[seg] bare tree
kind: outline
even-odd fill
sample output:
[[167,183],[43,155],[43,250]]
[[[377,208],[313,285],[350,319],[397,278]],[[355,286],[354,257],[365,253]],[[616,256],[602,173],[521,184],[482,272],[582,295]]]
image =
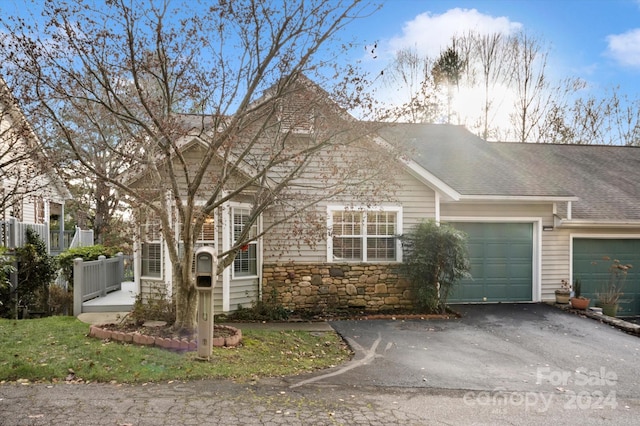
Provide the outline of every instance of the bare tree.
[[384,78],[386,85],[397,92],[406,91],[406,95],[401,96],[406,100],[402,102],[403,106],[394,114],[397,119],[405,119],[411,122],[433,122],[438,114],[439,106],[436,97],[434,81],[431,77],[431,60],[427,57],[420,55],[415,49],[405,48],[396,52],[395,57],[391,64],[384,72]]
[[512,85],[515,95],[514,110],[510,115],[516,142],[537,142],[538,130],[551,105],[554,94],[550,90],[550,83],[546,76],[547,51],[543,51],[539,41],[523,32],[521,32],[509,39],[512,75]]
[[[365,136],[367,129],[350,118],[343,109],[322,102],[329,95],[303,77],[303,73],[322,83],[322,75],[347,76],[334,87],[325,86],[345,109],[369,104],[361,95],[368,83],[356,69],[329,72],[328,67],[337,65],[338,50],[332,42],[343,26],[374,9],[357,1],[276,2],[257,0],[210,3],[187,2],[174,6],[167,1],[115,0],[98,7],[92,1],[47,1],[43,15],[46,23],[35,32],[20,19],[1,18],[5,31],[3,62],[29,112],[40,117],[42,126],[55,127],[79,164],[141,209],[157,218],[171,261],[177,313],[176,329],[194,328],[197,296],[191,269],[194,247],[204,223],[229,201],[240,198],[251,205],[244,228],[237,233],[230,249],[219,255],[219,272],[233,263],[236,255],[247,243],[278,227],[288,227],[288,242],[298,237],[306,243],[327,235],[314,213],[319,200],[333,199],[347,192],[355,199],[375,200],[387,170]],[[97,118],[110,114],[126,143],[104,145],[129,166],[126,176],[109,174],[95,165],[85,147],[96,142],[74,128],[79,116],[98,135],[103,135]],[[254,227],[263,213],[270,213],[261,234]]]
[[[117,220],[116,213],[126,208],[119,193],[110,181],[119,180],[132,164],[131,158],[120,155],[131,148],[130,137],[112,113],[92,102],[85,102],[80,114],[72,110],[64,114],[66,126],[63,132],[59,126],[40,126],[39,128],[46,141],[57,171],[67,184],[74,197],[69,206],[69,211],[75,211],[74,216],[88,224],[94,231],[94,241],[101,245],[108,241],[113,221]],[[79,161],[76,157],[73,147],[68,144],[65,137],[66,131],[72,131],[84,161]],[[69,86],[68,93],[76,90]],[[100,177],[105,175],[108,179]]]
[[[574,97],[562,104],[555,105],[546,119],[547,128],[541,141],[574,144],[596,144],[636,146],[640,145],[640,100],[631,98],[625,95],[620,96],[617,87],[600,96],[590,95]],[[578,87],[582,89],[586,88],[586,84],[582,81]]]
[[474,53],[480,66],[482,83],[484,90],[484,103],[482,111],[481,126],[481,136],[485,139],[489,139],[492,123],[491,110],[496,107],[495,102],[497,99],[493,94],[493,90],[497,84],[504,84],[505,80],[505,69],[507,66],[507,50],[504,46],[505,40],[504,36],[500,33],[484,34],[471,34],[475,42]]

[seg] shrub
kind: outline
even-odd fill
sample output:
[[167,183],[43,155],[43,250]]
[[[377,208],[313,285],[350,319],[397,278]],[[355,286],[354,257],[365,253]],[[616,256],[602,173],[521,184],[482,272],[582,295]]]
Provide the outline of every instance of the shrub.
[[415,287],[416,301],[419,308],[432,312],[445,313],[447,299],[454,285],[461,279],[469,276],[470,265],[467,248],[467,235],[463,232],[445,224],[439,224],[430,219],[419,224],[408,234],[401,237],[404,250],[404,261],[403,270],[409,280]]
[[49,286],[56,277],[57,267],[56,260],[47,253],[47,248],[45,243],[40,237],[37,232],[30,228],[27,228],[26,235],[26,244],[22,247],[16,249],[16,259],[18,266],[18,279],[15,298],[21,306],[27,307],[31,310],[37,310],[42,311],[48,314],[49,310]]
[[145,321],[150,320],[165,321],[167,325],[171,325],[175,322],[176,318],[175,304],[172,299],[168,296],[165,290],[156,289],[154,294],[144,299],[141,292],[136,297],[132,311],[129,315],[132,321],[138,325],[142,325]]
[[13,301],[12,296],[14,290],[10,281],[11,274],[16,272],[16,269],[14,265],[14,259],[12,255],[7,254],[7,249],[4,247],[0,247],[0,317],[10,317],[15,309],[12,302]]
[[118,247],[108,247],[101,245],[94,245],[92,246],[79,247],[66,250],[58,256],[58,262],[64,277],[68,281],[70,288],[73,284],[73,259],[80,258],[86,261],[98,260],[99,256],[104,256],[108,258],[115,256],[120,251]]
[[73,310],[73,292],[70,291],[58,285],[52,284],[49,288],[49,304],[50,312],[54,315],[70,315]]

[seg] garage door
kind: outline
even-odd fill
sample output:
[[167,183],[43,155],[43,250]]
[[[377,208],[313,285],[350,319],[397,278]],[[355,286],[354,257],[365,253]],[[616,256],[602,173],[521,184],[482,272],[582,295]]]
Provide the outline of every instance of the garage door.
[[533,225],[529,223],[477,223],[455,222],[453,226],[469,234],[469,250],[472,278],[461,281],[450,296],[449,302],[507,302],[532,301],[533,265]]
[[577,238],[573,239],[573,277],[582,279],[583,285],[583,295],[592,299],[592,305],[594,304],[598,290],[607,283],[609,276],[607,271],[610,261],[604,261],[603,257],[607,256],[612,259],[617,259],[624,264],[630,264],[634,266],[628,273],[618,312],[618,316],[633,316],[640,315],[640,239],[610,239]]

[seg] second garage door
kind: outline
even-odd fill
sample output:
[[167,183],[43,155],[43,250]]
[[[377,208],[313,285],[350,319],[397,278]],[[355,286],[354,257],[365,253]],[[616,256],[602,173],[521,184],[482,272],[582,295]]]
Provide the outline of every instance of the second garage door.
[[457,222],[450,224],[469,235],[469,250],[472,278],[460,281],[449,298],[449,303],[472,302],[509,302],[532,301],[533,271],[533,223],[491,223]]
[[618,316],[640,316],[640,239],[608,239],[586,238],[574,238],[573,243],[573,277],[582,279],[583,285],[583,295],[592,299],[591,306],[595,306],[597,295],[607,284],[609,277],[608,267],[612,262],[602,259],[606,257],[619,260],[621,263],[634,265],[627,276],[620,302]]

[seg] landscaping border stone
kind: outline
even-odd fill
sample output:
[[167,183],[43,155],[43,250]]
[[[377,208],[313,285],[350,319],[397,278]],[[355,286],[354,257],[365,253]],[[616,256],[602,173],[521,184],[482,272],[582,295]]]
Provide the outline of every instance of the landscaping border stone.
[[[156,337],[142,334],[138,332],[126,332],[118,330],[112,330],[108,328],[109,324],[102,325],[90,325],[89,332],[89,336],[103,340],[107,339],[121,342],[144,346],[154,346],[176,351],[197,351],[197,342],[194,340],[189,340],[182,338],[170,338]],[[232,333],[229,337],[215,337],[212,341],[212,346],[217,347],[235,347],[240,345],[242,340],[242,334],[241,330],[235,327],[224,325],[216,325],[213,327],[226,329]]]

